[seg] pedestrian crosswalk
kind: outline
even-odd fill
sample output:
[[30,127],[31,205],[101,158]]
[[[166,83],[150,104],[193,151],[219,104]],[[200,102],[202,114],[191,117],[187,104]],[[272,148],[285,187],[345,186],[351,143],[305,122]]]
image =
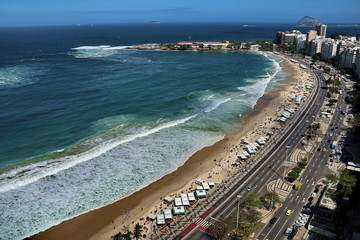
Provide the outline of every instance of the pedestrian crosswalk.
[[194,223],[199,226],[201,226],[205,228],[208,228],[212,223],[204,219],[199,217],[199,218],[196,219]]

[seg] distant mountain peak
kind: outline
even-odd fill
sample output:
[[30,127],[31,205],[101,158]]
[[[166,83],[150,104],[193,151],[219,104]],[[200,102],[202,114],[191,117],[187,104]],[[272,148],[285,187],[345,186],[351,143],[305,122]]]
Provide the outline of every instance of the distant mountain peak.
[[315,25],[320,23],[317,19],[307,16],[305,16],[301,18],[298,22],[298,26],[301,27],[314,27]]

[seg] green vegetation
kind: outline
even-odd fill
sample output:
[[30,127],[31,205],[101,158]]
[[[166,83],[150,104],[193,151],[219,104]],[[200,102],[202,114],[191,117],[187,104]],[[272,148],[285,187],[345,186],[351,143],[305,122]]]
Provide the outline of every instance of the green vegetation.
[[338,178],[335,174],[328,174],[326,177],[329,182],[334,184],[338,182],[339,179]]
[[123,232],[120,232],[116,234],[113,236],[112,237],[113,240],[130,240],[134,239],[131,237],[133,237],[137,240],[140,238],[141,238],[141,234],[143,230],[143,226],[138,223],[134,226],[134,229],[132,233],[128,228],[124,227]]
[[357,184],[357,180],[356,176],[350,173],[351,172],[347,170],[343,170],[340,176],[339,183],[339,192],[341,196],[349,196],[353,193],[353,189],[356,185]]
[[276,204],[278,204],[282,203],[282,202],[279,195],[274,192],[269,192],[265,194],[261,197],[261,199],[262,203],[265,208],[268,209],[274,208]]
[[321,53],[315,53],[317,54],[313,54],[312,57],[312,64],[314,64],[318,61],[322,61],[323,60],[320,54]]
[[257,193],[249,193],[244,196],[240,201],[239,208],[239,215],[237,209],[234,209],[234,212],[227,218],[222,218],[212,224],[207,230],[208,233],[214,236],[215,239],[228,240],[245,240],[250,239],[251,234],[256,231],[256,229],[260,227],[261,215],[256,209],[260,208],[271,199],[272,203],[273,204],[281,202],[278,194],[274,193],[268,193],[262,196],[261,194]]
[[355,93],[349,98],[351,105],[352,103],[353,108],[353,112],[354,118],[350,120],[354,128],[355,135],[358,135],[360,132],[360,84],[358,83],[354,85],[354,87]]
[[255,42],[256,44],[260,45],[259,49],[263,51],[273,51],[274,47],[274,44],[272,42],[268,42],[263,40],[259,40]]
[[307,136],[308,140],[313,139],[317,136],[317,130],[320,129],[321,125],[320,123],[316,123],[308,126],[308,131]]
[[348,34],[344,32],[345,33],[341,33],[335,32],[337,33],[332,34],[326,37],[334,39],[339,39],[340,34],[342,36],[348,36]]
[[295,45],[293,44],[285,44],[283,45],[279,45],[277,46],[279,50],[283,51],[284,52],[293,54],[296,53],[295,49]]
[[300,162],[298,162],[297,166],[291,170],[288,174],[288,180],[291,182],[295,181],[299,176],[301,171],[306,167],[307,163],[307,159],[306,158],[302,158]]

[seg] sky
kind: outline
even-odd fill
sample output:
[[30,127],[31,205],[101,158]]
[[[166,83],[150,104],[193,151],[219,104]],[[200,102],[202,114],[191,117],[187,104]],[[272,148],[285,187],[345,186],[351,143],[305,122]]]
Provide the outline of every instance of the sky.
[[314,17],[323,23],[329,24],[334,23],[360,23],[360,0],[266,0],[178,0],[74,0],[0,0],[0,26],[36,26],[59,25],[88,24],[125,23],[141,23],[150,21],[171,22],[272,22],[296,23],[304,16]]

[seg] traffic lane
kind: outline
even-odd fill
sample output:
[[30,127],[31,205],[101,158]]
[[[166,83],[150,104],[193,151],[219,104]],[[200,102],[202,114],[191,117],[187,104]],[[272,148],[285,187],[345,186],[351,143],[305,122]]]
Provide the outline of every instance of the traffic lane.
[[[307,203],[308,199],[313,191],[314,191],[316,182],[320,179],[323,174],[322,173],[326,170],[323,159],[327,156],[321,153],[312,160],[313,164],[313,165],[318,166],[320,170],[319,174],[313,175],[311,168],[303,173],[304,179],[308,181],[313,187],[302,187],[297,191],[293,190],[285,201],[283,205],[279,210],[280,215],[278,215],[280,221],[277,223],[277,227],[273,227],[266,235],[266,231],[269,231],[269,229],[265,229],[259,236],[271,239],[279,239],[282,235],[279,233],[283,233],[287,227],[291,227],[295,222],[303,206]],[[285,213],[286,209],[292,209],[294,216],[292,217],[281,217],[281,213]],[[319,160],[317,161],[313,161],[314,160]],[[282,222],[280,219],[283,219]]]
[[[313,110],[313,111],[317,108],[315,107],[310,106],[312,105],[308,105],[308,107],[304,110],[307,111],[311,111],[312,108]],[[233,208],[234,206],[237,202],[237,199],[233,199],[232,204]],[[314,96],[315,98],[321,96],[320,94],[317,94],[317,97],[316,95]],[[297,122],[297,123],[301,122],[301,118],[299,118]],[[294,127],[288,131],[291,131],[289,132],[294,131]],[[260,167],[259,164],[258,164],[256,168],[259,168]],[[288,132],[287,137],[290,135]],[[284,137],[286,136],[285,134]],[[280,165],[281,167],[281,162]],[[219,213],[221,212],[220,210]]]

